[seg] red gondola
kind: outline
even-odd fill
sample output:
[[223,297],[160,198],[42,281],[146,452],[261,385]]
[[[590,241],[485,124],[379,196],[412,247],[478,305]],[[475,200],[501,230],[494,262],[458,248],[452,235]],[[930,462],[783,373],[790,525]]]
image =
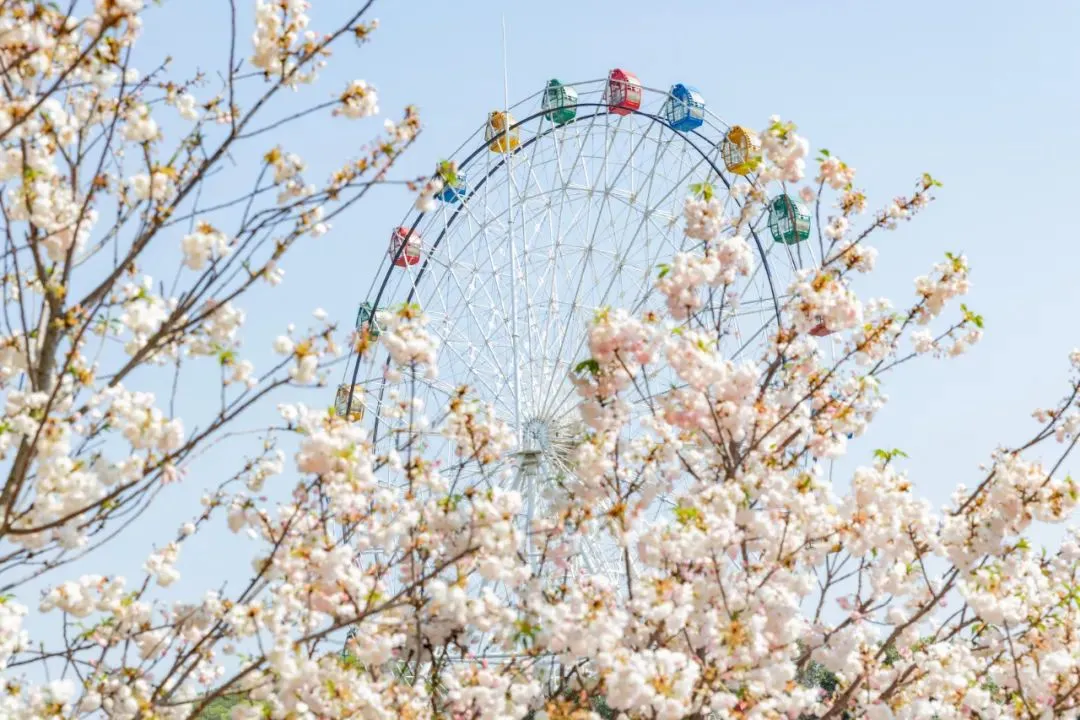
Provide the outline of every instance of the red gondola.
[[620,115],[627,115],[634,111],[640,109],[642,98],[642,87],[637,77],[625,70],[616,68],[610,71],[607,88],[607,101],[610,112]]
[[[410,233],[409,227],[397,227],[392,234],[389,250],[389,254],[395,266],[400,267],[415,265],[420,262],[421,257],[420,250],[421,237],[415,232]],[[404,244],[404,250],[400,250]]]

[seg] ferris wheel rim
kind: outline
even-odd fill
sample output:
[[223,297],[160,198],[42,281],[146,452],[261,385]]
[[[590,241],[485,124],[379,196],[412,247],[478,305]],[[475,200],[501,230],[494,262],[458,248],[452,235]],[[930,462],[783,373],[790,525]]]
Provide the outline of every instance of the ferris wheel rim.
[[[691,134],[716,147],[730,129],[734,127],[706,107],[702,110],[704,122],[702,126],[688,131],[675,130],[666,119],[656,114],[643,111],[639,108],[623,108],[627,115],[641,115],[674,131],[684,138]],[[506,136],[536,118],[547,115],[550,110],[542,108],[537,112],[533,113],[489,138],[483,137],[486,131],[487,123],[481,124],[473,133],[447,157],[452,160],[475,140],[480,143],[459,163],[462,169],[475,158],[484,148]],[[572,103],[561,105],[560,108],[600,108],[605,109],[591,115],[573,119],[566,123],[550,123],[548,132],[585,119],[593,118],[610,113],[610,105],[605,99],[609,77],[571,83],[562,83],[562,87],[575,88],[597,85],[599,90],[589,90],[588,93],[600,95],[601,102],[585,102],[579,97]],[[544,95],[546,87],[505,108],[504,112],[509,113]],[[670,91],[643,85],[639,85],[642,92],[664,97],[665,102],[676,99]],[[721,138],[711,139],[702,132],[702,127],[719,130]],[[730,185],[714,162],[713,169],[730,189]],[[409,209],[401,220],[403,228],[413,211]],[[368,293],[369,298],[381,272],[377,272]],[[522,145],[529,144],[539,138],[544,133],[538,133]],[[421,221],[425,213],[420,213],[416,219]],[[508,155],[516,155],[518,150],[514,149]],[[415,227],[415,223],[410,229],[410,236]]]
[[[569,125],[610,115],[608,103],[584,103],[578,102],[564,107],[597,109],[592,114],[580,116],[565,124],[549,123],[529,138],[522,139],[518,147],[499,153],[500,159],[490,167],[470,190],[470,194],[479,190],[499,171],[504,168],[509,159],[518,156],[535,143]],[[715,175],[730,189],[731,184],[724,172],[706,150],[690,139],[691,135],[711,145],[710,149],[716,148],[716,144],[696,129],[688,133],[675,130],[666,119],[657,114],[637,109],[629,109],[627,114],[646,119],[654,126],[665,128],[695,151]],[[546,115],[550,110],[541,109],[485,139],[462,160],[458,168],[463,171],[495,143],[526,124]],[[368,293],[368,299],[378,284],[370,307],[377,309],[396,268],[393,264],[406,249],[403,241],[394,257],[384,255]],[[781,317],[779,300],[767,253],[756,229],[748,226],[748,231],[755,243],[759,261],[764,269],[773,303],[775,319],[779,324]],[[422,279],[434,253],[463,210],[467,197],[459,203],[428,250],[418,272],[417,283]],[[405,217],[415,216],[411,224],[402,223],[400,227],[409,229],[404,238],[410,239],[429,212],[410,210]],[[354,387],[358,380],[362,358],[351,351],[345,367],[353,366],[350,384]],[[517,107],[543,93],[539,92],[512,106]],[[352,410],[352,393],[345,413]],[[415,291],[414,287],[406,301],[411,300]],[[372,442],[376,440],[377,430],[373,435]],[[389,261],[389,267],[383,268]]]
[[[561,83],[564,87],[577,88],[599,86],[602,92],[609,81],[609,77],[603,77],[579,81]],[[508,112],[518,109],[532,101],[543,96],[547,88],[545,87],[528,95],[504,109]],[[473,139],[483,134],[485,126],[481,125],[468,136],[448,157],[452,158],[469,146]],[[725,132],[733,127],[725,120],[711,111],[706,107],[703,112],[705,117],[712,120]],[[641,91],[672,98],[671,89],[664,89],[641,85]],[[577,107],[579,103],[572,103],[563,107]],[[706,125],[714,125],[707,121]]]

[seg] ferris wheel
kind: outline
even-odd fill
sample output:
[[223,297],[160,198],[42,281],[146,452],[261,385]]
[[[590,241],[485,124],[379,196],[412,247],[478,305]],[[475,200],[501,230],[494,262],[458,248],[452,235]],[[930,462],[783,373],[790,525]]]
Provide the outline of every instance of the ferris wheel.
[[[377,332],[376,312],[408,302],[418,304],[429,319],[427,329],[440,339],[437,379],[417,378],[413,389],[429,411],[444,407],[460,385],[466,385],[516,431],[518,446],[504,459],[513,487],[523,494],[524,527],[545,507],[553,486],[573,473],[572,451],[582,435],[571,372],[588,355],[587,328],[597,309],[616,306],[638,314],[664,308],[664,296],[653,286],[659,266],[678,253],[701,246],[683,233],[683,204],[691,185],[708,184],[728,198],[727,214],[737,216],[743,200],[726,190],[753,179],[761,149],[755,134],[742,127],[728,125],[707,110],[700,92],[682,83],[663,91],[646,87],[630,72],[615,68],[603,79],[570,83],[551,80],[545,88],[513,106],[490,112],[485,123],[449,158],[457,165],[454,179],[439,192],[437,208],[425,213],[411,208],[399,226],[388,230],[389,248],[357,315],[357,323]],[[764,212],[749,222],[748,239],[757,256],[752,272],[723,293],[715,293],[689,321],[714,331],[728,359],[751,358],[778,322],[785,289],[798,270],[819,265],[822,253],[810,237],[810,213],[778,184]],[[366,357],[351,357],[334,403],[338,413],[368,426],[377,454],[396,446],[406,423],[389,411],[388,356],[380,347]],[[627,570],[622,551],[601,539],[581,549],[579,560],[589,572],[618,577]],[[636,385],[638,407],[672,387],[660,376]]]

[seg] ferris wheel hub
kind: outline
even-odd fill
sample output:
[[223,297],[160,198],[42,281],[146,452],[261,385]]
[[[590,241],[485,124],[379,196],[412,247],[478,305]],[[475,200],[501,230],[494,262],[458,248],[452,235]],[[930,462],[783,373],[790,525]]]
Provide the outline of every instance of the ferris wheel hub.
[[531,418],[524,423],[522,435],[523,447],[523,452],[543,452],[550,451],[551,447],[551,436],[549,423],[541,418]]
[[521,444],[516,454],[520,468],[524,471],[536,470],[543,464],[556,473],[561,469],[573,467],[573,453],[584,437],[584,427],[572,412],[563,417],[531,417],[522,424]]

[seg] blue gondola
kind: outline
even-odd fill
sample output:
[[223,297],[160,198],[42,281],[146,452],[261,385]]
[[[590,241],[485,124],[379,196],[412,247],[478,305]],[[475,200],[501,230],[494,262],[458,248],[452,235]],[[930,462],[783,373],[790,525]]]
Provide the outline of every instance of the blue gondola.
[[705,104],[704,98],[696,88],[682,84],[675,84],[670,91],[670,97],[664,108],[666,119],[671,127],[680,132],[689,132],[701,126],[704,122]]
[[457,173],[455,184],[444,183],[444,187],[440,192],[436,194],[436,198],[445,203],[451,204],[456,203],[465,198],[468,191],[466,178],[464,174]]

